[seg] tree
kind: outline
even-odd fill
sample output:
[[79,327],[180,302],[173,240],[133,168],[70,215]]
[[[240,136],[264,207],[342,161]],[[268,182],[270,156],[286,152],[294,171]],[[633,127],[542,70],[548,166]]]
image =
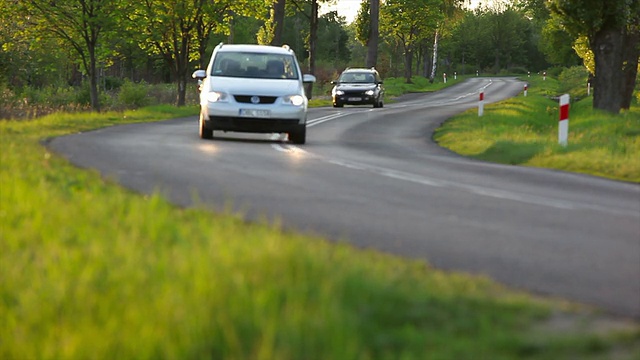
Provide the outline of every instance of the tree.
[[286,4],[286,0],[274,0],[273,7],[270,12],[270,17],[265,22],[263,26],[258,33],[258,43],[263,44],[268,44],[276,46],[279,46],[283,44],[282,36],[284,25]]
[[435,29],[439,19],[442,15],[439,10],[440,0],[386,0],[380,11],[381,15],[381,32],[384,32],[394,37],[402,47],[404,54],[405,78],[407,83],[411,82],[414,51],[417,44],[431,33],[430,30]]
[[[318,0],[291,0],[292,4],[309,20],[309,31],[307,40],[308,62],[308,67],[309,73],[314,74],[316,73],[316,57],[319,21],[319,4]],[[312,96],[313,83],[308,83],[306,86],[306,92],[308,97],[311,98]],[[320,2],[331,2],[334,0],[320,0]],[[310,14],[308,14],[304,9],[310,9]]]
[[522,29],[527,26],[522,16],[512,7],[503,8],[497,5],[489,9],[484,15],[484,23],[487,29],[491,48],[493,50],[494,64],[493,63],[494,73],[498,73],[503,66],[508,67],[513,64],[514,58],[525,58],[524,47],[525,39],[521,36],[523,33]]
[[585,36],[588,40],[589,47],[594,54],[595,72],[593,81],[594,87],[594,108],[616,113],[630,104],[638,68],[638,59],[640,55],[640,29],[638,25],[640,16],[640,0],[614,0],[603,2],[584,0],[550,0],[549,5],[550,10],[560,18],[564,27],[573,37]]
[[90,99],[91,107],[96,111],[100,111],[100,106],[98,92],[98,83],[97,64],[105,34],[109,34],[115,27],[116,21],[121,15],[119,0],[74,0],[62,1],[40,0],[28,0],[25,4],[33,15],[34,25],[44,34],[51,34],[69,45],[79,57],[83,68],[90,80]]
[[371,24],[370,9],[371,3],[367,0],[363,0],[360,5],[356,18],[354,22],[356,39],[363,45],[368,47],[369,40],[371,35],[370,31],[371,29]]
[[462,12],[460,8],[460,4],[463,0],[442,0],[440,3],[441,16],[435,29],[434,36],[433,50],[432,69],[430,76],[430,82],[433,82],[435,77],[438,58],[438,48],[439,40],[443,32],[448,31],[450,20],[455,20],[462,17]]
[[340,63],[345,63],[349,61],[351,57],[350,51],[347,46],[348,42],[348,34],[346,30],[346,22],[345,18],[337,15],[337,12],[332,11],[323,15],[319,18],[318,35],[318,44],[316,54],[317,59],[327,61],[333,62],[334,67],[338,68]]
[[276,0],[274,7],[274,23],[275,21],[274,29],[274,38],[272,44],[279,46],[283,44],[282,39],[285,18],[286,4],[286,0]]
[[140,40],[141,45],[150,51],[161,55],[170,69],[172,75],[178,86],[177,106],[185,106],[187,82],[190,74],[190,61],[197,56],[201,59],[206,58],[204,54],[209,37],[213,31],[230,32],[229,24],[233,21],[234,16],[247,15],[262,19],[268,10],[268,3],[262,0],[224,1],[196,0],[178,0],[174,1],[156,0],[143,0],[135,4],[137,8],[130,18],[132,28],[141,35]]
[[377,59],[379,36],[379,18],[380,0],[370,0],[369,9],[370,7],[369,35],[367,44],[367,48],[366,67],[370,68],[377,66]]
[[356,39],[362,44],[367,47],[365,62],[365,67],[375,67],[377,63],[379,36],[380,0],[363,0],[360,5],[355,21],[356,35]]
[[563,29],[557,16],[549,17],[542,29],[541,40],[539,43],[538,47],[544,54],[546,58],[550,63],[563,66],[579,65],[580,57],[578,52],[574,48],[574,43],[576,39]]
[[483,27],[480,20],[481,13],[478,8],[475,12],[467,10],[464,15],[462,21],[459,22],[452,31],[452,46],[456,48],[460,55],[464,73],[466,64],[473,65],[475,70],[482,69],[485,65],[483,60],[483,56],[490,47],[487,40],[488,36],[484,33],[488,30]]

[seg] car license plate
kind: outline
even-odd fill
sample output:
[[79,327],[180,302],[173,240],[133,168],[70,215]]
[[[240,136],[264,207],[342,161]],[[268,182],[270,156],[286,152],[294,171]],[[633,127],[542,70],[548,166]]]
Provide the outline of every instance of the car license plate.
[[269,118],[270,116],[270,110],[256,109],[240,109],[239,112],[239,116],[244,117],[265,118]]
[[363,100],[359,97],[352,97],[348,98],[348,101],[359,101]]

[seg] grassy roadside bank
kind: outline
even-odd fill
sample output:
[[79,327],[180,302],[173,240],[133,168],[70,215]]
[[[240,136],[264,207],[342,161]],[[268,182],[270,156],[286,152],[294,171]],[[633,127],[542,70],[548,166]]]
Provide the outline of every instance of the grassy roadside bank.
[[145,359],[149,358],[276,359],[579,359],[636,359],[640,350],[640,330],[592,332],[588,320],[578,320],[575,332],[546,326],[548,319],[572,309],[568,304],[538,299],[502,287],[485,278],[438,271],[425,264],[283,231],[276,225],[248,224],[232,216],[195,209],[177,209],[158,196],[143,196],[129,192],[90,171],[78,170],[39,144],[43,138],[119,124],[193,115],[193,109],[160,107],[122,113],[55,115],[29,121],[2,121],[0,129],[0,359]]
[[592,109],[592,97],[584,97],[578,101],[573,101],[570,106],[568,146],[563,147],[558,144],[558,122],[559,114],[557,101],[549,98],[561,94],[558,81],[549,77],[545,82],[539,77],[528,79],[529,83],[528,97],[520,96],[495,104],[485,106],[484,116],[479,118],[476,110],[471,110],[449,120],[435,132],[434,138],[440,145],[460,154],[483,160],[508,164],[549,168],[582,173],[631,182],[640,182],[640,105],[634,103],[630,110],[614,115]]

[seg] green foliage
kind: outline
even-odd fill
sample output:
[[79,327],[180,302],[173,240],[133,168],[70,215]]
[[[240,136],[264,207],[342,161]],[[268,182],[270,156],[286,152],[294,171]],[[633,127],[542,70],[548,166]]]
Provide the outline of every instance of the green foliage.
[[348,47],[348,34],[345,28],[346,25],[344,17],[340,17],[334,12],[330,12],[319,17],[318,32],[318,39],[322,39],[316,44],[316,61],[332,61],[335,68],[341,64],[348,63],[351,59],[351,53]]
[[404,46],[405,50],[409,50],[416,46],[420,41],[431,37],[435,30],[438,23],[443,16],[439,9],[440,3],[436,0],[389,0],[380,5],[380,34],[384,33],[395,38]]
[[[24,87],[19,94],[8,88],[0,88],[0,119],[29,119],[59,112],[76,112],[89,110],[90,97],[88,83],[78,87],[59,87],[51,86],[42,88],[32,87]],[[136,83],[129,80],[125,80],[124,90],[100,92],[100,100],[104,110],[121,110],[125,108],[136,108],[140,106],[151,104],[174,104],[178,92],[172,84],[165,84],[151,85],[144,82]],[[187,93],[187,104],[194,105],[198,103],[198,94],[194,85]]]
[[529,70],[527,68],[519,66],[514,66],[507,69],[507,73],[509,74],[524,75],[528,74]]
[[[466,11],[463,17],[451,30],[450,43],[449,48],[455,49],[458,55],[455,60],[456,66],[461,66],[462,62],[471,67],[467,73],[475,73],[475,71],[499,73],[505,69],[516,67],[525,68],[529,71],[537,71],[548,67],[538,47],[546,42],[541,41],[541,30],[539,23],[533,21],[526,17],[524,11],[512,6],[511,7],[481,8],[471,11]],[[569,50],[572,51],[569,44]]]
[[632,8],[634,1],[620,0],[612,0],[604,2],[600,1],[582,0],[567,1],[559,0],[553,0],[548,2],[551,12],[559,16],[563,25],[571,34],[576,36],[581,35],[591,38],[602,29],[623,28],[635,17],[637,19],[640,15],[633,10],[638,10],[638,2],[635,0],[635,8]]
[[357,16],[354,22],[356,39],[363,45],[366,47],[369,41],[370,31],[370,2],[367,0],[365,0],[360,2],[360,7],[358,11]]
[[539,49],[544,53],[546,58],[551,64],[563,66],[577,65],[579,60],[573,46],[576,38],[570,34],[564,29],[558,16],[552,16],[547,21],[542,29],[541,36],[541,40],[538,45]]
[[0,295],[1,337],[0,359],[153,359],[158,358],[269,359],[423,359],[427,353],[433,359],[469,359],[481,356],[495,359],[557,359],[570,359],[625,354],[638,339],[638,333],[627,333],[625,342],[612,336],[562,332],[542,337],[530,329],[542,325],[552,308],[566,309],[560,305],[506,289],[485,278],[439,271],[420,261],[413,261],[283,231],[277,224],[249,224],[233,215],[173,207],[159,195],[141,196],[117,186],[94,172],[79,170],[41,145],[41,139],[120,124],[194,115],[192,109],[163,106],[119,113],[56,115],[32,121],[0,121],[0,205]]
[[119,102],[128,108],[134,107],[132,108],[142,107],[148,105],[149,101],[148,96],[148,87],[144,81],[139,83],[135,83],[127,79],[126,79],[120,88],[119,92],[118,97]]
[[589,75],[588,71],[584,67],[578,66],[564,69],[557,78],[560,84],[559,91],[562,93],[569,93],[572,99],[577,100],[587,96],[587,82]]
[[274,17],[275,13],[272,8],[270,11],[270,16],[264,23],[262,27],[258,30],[257,37],[257,43],[264,45],[270,45],[275,37],[275,23]]
[[575,41],[573,45],[573,49],[577,55],[581,58],[584,66],[591,74],[595,74],[595,59],[594,54],[590,46],[588,38],[585,36],[579,36]]

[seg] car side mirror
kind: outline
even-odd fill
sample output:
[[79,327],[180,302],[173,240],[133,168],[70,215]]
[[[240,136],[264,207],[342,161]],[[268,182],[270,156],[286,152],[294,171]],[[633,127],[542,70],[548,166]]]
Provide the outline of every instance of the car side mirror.
[[192,78],[200,80],[204,78],[206,78],[207,75],[205,70],[199,69],[201,70],[197,70],[192,74]]
[[303,77],[303,83],[312,83],[316,82],[316,77],[314,75],[308,74],[304,74]]

